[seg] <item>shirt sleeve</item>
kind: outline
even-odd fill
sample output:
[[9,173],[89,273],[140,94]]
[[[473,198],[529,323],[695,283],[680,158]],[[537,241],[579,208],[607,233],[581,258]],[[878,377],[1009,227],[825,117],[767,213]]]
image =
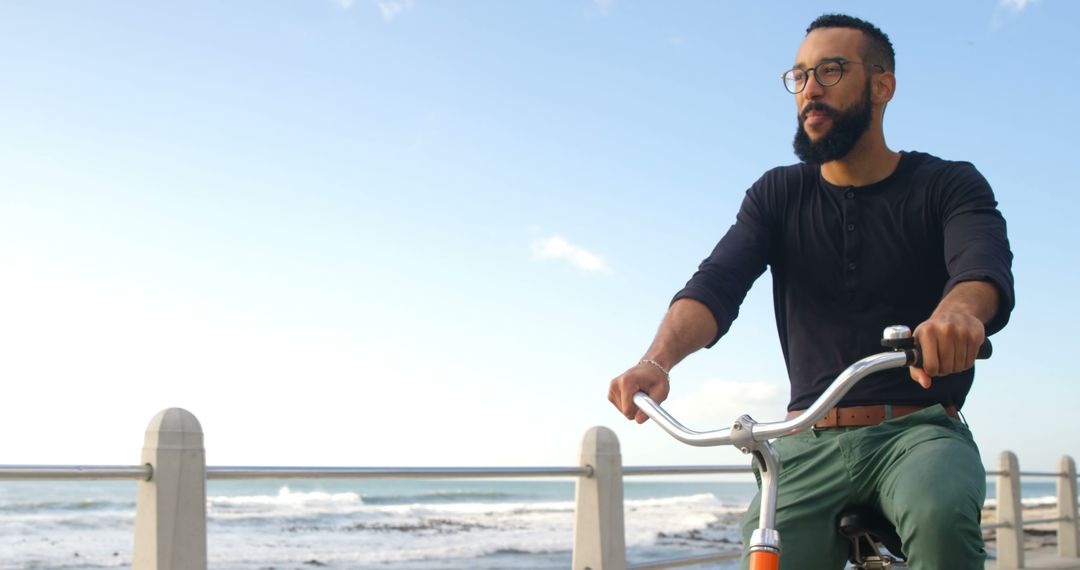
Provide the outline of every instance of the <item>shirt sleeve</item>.
[[1013,257],[1007,236],[1006,223],[990,186],[983,176],[970,163],[956,163],[944,173],[942,180],[943,203],[942,212],[945,262],[950,276],[942,293],[947,293],[957,284],[964,281],[987,281],[996,286],[1000,297],[998,311],[985,328],[988,335],[996,333],[1007,324],[1015,303],[1014,283],[1011,267]]
[[717,324],[717,334],[706,346],[711,347],[726,333],[737,316],[741,304],[753,283],[764,271],[768,263],[771,239],[764,197],[764,176],[747,192],[734,223],[687,283],[673,298],[672,303],[682,299],[693,299],[702,303],[710,310]]

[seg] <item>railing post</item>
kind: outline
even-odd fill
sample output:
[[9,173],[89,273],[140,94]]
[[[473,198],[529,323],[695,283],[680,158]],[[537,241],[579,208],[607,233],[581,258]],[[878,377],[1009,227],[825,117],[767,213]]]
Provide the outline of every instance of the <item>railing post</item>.
[[208,565],[206,542],[206,468],[202,429],[194,414],[179,408],[171,408],[158,413],[151,421],[146,431],[141,460],[153,468],[151,479],[139,483],[136,500],[135,540],[132,565],[133,570],[206,570]]
[[578,477],[576,488],[576,514],[572,563],[573,570],[624,570],[626,566],[622,466],[619,442],[613,431],[606,427],[596,426],[587,431],[581,444],[580,465],[592,467],[592,477]]
[[1072,457],[1065,455],[1060,459],[1059,466],[1060,475],[1057,485],[1058,516],[1062,519],[1058,524],[1058,555],[1065,558],[1080,558],[1080,528],[1078,528],[1077,483],[1077,474],[1076,465]]
[[1024,568],[1024,531],[1022,521],[1022,510],[1020,486],[1020,472],[1017,456],[1009,451],[1003,451],[999,458],[999,469],[1002,473],[996,479],[997,513],[997,523],[1006,525],[997,528],[996,535],[998,567],[1003,570]]

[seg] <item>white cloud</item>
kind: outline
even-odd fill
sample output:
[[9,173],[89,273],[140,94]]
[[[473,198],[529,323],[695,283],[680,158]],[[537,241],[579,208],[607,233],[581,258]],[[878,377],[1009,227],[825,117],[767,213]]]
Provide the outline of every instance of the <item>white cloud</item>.
[[335,0],[335,3],[339,4],[343,9],[350,9],[353,4],[355,0]]
[[1038,0],[999,0],[999,7],[1008,9],[1014,12],[1019,12],[1023,10],[1027,7],[1035,3]]
[[605,16],[608,15],[609,11],[615,0],[593,0],[600,13]]
[[557,234],[547,238],[535,240],[532,244],[533,255],[540,258],[555,259],[562,259],[585,271],[610,273],[612,271],[603,258],[577,245],[572,244]]
[[414,4],[414,0],[378,0],[377,4],[385,21],[389,22],[406,10],[413,8]]
[[991,30],[999,30],[1007,23],[1020,15],[1025,9],[1039,1],[1037,0],[999,0],[993,13],[991,21]]
[[678,419],[692,429],[707,430],[724,428],[740,415],[748,414],[758,421],[767,422],[781,420],[786,412],[787,394],[781,389],[787,384],[762,382],[740,383],[715,379],[703,383],[693,392],[681,393],[676,390],[664,405]]

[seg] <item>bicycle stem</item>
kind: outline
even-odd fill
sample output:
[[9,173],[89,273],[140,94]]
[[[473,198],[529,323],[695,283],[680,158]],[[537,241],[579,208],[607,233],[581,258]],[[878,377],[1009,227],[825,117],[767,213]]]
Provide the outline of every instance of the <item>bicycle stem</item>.
[[780,538],[775,526],[780,465],[780,458],[770,442],[766,441],[758,443],[752,453],[758,465],[761,479],[761,495],[759,515],[759,527],[752,534],[749,546],[749,552],[765,551],[779,554],[780,548]]

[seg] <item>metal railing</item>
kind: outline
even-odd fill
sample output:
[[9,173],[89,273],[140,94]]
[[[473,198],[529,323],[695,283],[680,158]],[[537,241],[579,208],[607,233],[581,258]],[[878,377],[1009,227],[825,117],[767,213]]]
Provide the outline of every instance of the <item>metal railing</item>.
[[[591,466],[577,467],[334,467],[207,466],[207,480],[249,480],[270,479],[277,480],[300,479],[313,480],[336,479],[352,480],[375,479],[400,479],[415,478],[424,479],[543,478],[591,477],[593,473]],[[139,466],[43,465],[0,465],[0,480],[141,480],[150,481],[154,469],[148,464]],[[665,466],[627,466],[623,468],[623,476],[725,474],[751,474],[751,467],[736,465],[699,465]]]
[[[592,427],[583,437],[579,465],[567,467],[306,467],[206,466],[201,429],[195,417],[186,411],[175,407],[157,414],[147,430],[141,466],[0,465],[0,480],[138,480],[133,569],[206,570],[206,480],[305,479],[343,479],[575,478],[577,482],[572,567],[576,570],[658,570],[739,559],[741,552],[720,553],[630,564],[626,560],[623,495],[624,476],[708,474],[750,474],[749,466],[622,466],[618,440],[610,428]],[[1007,451],[1000,454],[999,469],[986,473],[997,478],[996,521],[982,526],[996,531],[999,568],[1024,568],[1023,525],[1057,523],[1059,556],[1078,559],[1077,476],[1075,463],[1069,455],[1062,458],[1057,472],[1020,472],[1016,455]],[[1057,479],[1057,517],[1023,519],[1019,477],[1052,477]]]
[[573,568],[597,570],[657,570],[740,558],[740,553],[721,553],[628,565],[625,558],[622,485],[624,477],[655,475],[750,474],[749,466],[622,466],[618,441],[613,432],[603,426],[590,429],[584,436],[579,465],[566,467],[334,467],[206,466],[202,430],[196,418],[184,409],[172,408],[155,415],[146,432],[141,466],[0,465],[0,480],[137,480],[133,570],[206,570],[206,480],[306,479],[310,480],[540,478],[574,478],[577,482],[573,553]]
[[[997,557],[999,568],[1025,568],[1024,543],[1024,525],[1057,523],[1057,544],[1059,558],[1080,558],[1080,534],[1078,530],[1077,487],[1077,471],[1074,459],[1067,455],[1060,458],[1058,472],[1025,472],[1020,470],[1017,457],[1013,452],[1005,451],[999,455],[999,469],[987,472],[988,476],[996,476],[996,521],[981,525],[983,529],[994,530],[997,547]],[[1021,477],[1050,477],[1056,479],[1057,516],[1040,518],[1024,519],[1020,488]]]
[[150,465],[132,466],[76,466],[54,465],[0,465],[0,480],[142,480],[147,481],[152,478],[153,469]]
[[[257,480],[262,479],[285,480],[294,479],[317,480],[335,479],[352,480],[375,479],[448,479],[519,478],[553,478],[590,477],[594,474],[591,466],[577,467],[352,467],[284,466],[280,467],[262,466],[207,466],[206,480]],[[27,465],[0,465],[0,480],[151,480],[153,468],[148,464],[139,466]],[[665,466],[627,466],[623,468],[623,476],[725,474],[751,474],[751,467],[738,465],[697,465]]]

